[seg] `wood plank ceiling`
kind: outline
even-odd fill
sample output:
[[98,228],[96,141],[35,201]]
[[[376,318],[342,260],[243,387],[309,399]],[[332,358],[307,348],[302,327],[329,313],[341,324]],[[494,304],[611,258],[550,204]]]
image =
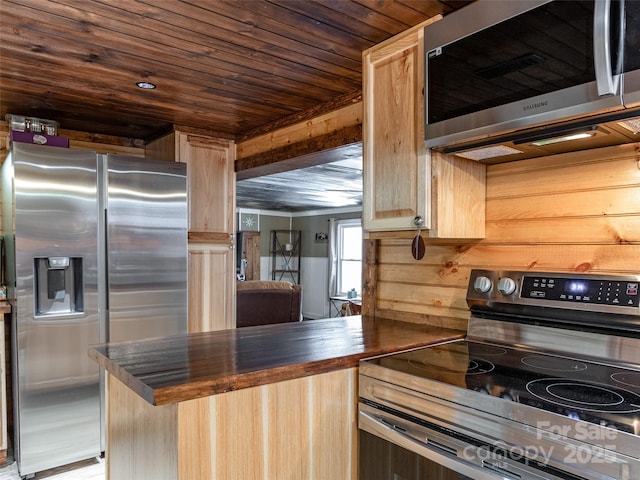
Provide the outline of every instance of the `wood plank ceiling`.
[[[144,140],[159,136],[177,124],[207,129],[229,138],[250,137],[252,130],[361,90],[361,51],[437,14],[446,14],[467,4],[468,0],[48,0],[0,0],[0,115],[3,120],[8,113],[58,120],[61,128]],[[142,80],[157,85],[155,90],[141,90],[135,85]]]

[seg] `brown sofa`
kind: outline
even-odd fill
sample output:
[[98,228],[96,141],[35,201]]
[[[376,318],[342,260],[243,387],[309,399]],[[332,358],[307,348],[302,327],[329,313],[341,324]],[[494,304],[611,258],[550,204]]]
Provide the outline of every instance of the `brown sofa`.
[[237,295],[236,302],[236,326],[241,327],[298,321],[302,320],[302,286],[283,281],[243,281],[236,284]]

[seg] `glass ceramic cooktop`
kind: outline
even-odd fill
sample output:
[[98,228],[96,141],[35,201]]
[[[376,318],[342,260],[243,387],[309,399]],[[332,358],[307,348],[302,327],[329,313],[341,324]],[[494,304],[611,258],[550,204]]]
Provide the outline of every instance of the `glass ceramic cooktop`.
[[574,358],[545,354],[497,345],[465,341],[450,343],[377,358],[367,361],[386,368],[490,395],[553,412],[576,419],[601,425],[636,434],[640,423],[640,371],[605,365]]

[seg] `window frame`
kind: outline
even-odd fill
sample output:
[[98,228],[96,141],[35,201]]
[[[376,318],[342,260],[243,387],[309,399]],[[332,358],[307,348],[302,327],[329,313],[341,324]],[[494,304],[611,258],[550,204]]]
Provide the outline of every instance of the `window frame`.
[[[361,219],[355,218],[353,219],[344,219],[336,221],[337,233],[336,237],[337,242],[336,247],[336,288],[338,296],[346,296],[350,288],[354,288],[355,287],[359,296],[361,295],[362,281],[362,266],[363,262],[362,241],[362,223]],[[358,259],[353,258],[345,259],[344,256],[344,230],[352,228],[359,228],[361,233],[360,238],[361,245],[360,248],[360,258]],[[360,267],[360,281],[359,285],[343,286],[343,262],[358,262]]]

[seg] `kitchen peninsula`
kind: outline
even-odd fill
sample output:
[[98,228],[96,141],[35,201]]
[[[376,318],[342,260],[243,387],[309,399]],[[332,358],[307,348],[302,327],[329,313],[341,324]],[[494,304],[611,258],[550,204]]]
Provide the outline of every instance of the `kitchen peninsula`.
[[268,479],[298,479],[357,479],[357,368],[359,359],[461,338],[462,332],[423,325],[355,316],[342,318],[234,329],[99,346],[90,349],[89,355],[108,371],[107,423],[107,479],[180,480],[243,478]]

